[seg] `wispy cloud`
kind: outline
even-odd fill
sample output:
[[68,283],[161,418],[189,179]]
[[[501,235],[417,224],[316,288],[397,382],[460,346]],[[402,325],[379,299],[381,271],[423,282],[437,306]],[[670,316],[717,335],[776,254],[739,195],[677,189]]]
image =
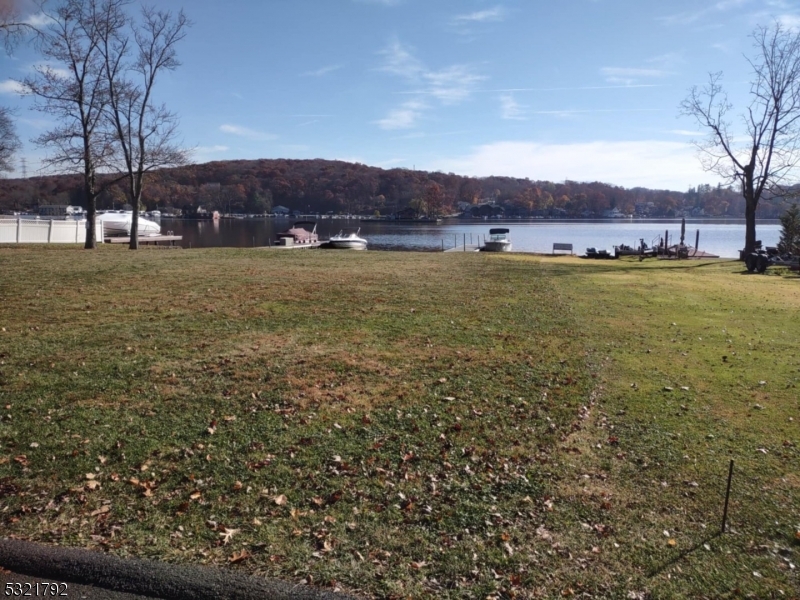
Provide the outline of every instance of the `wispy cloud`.
[[22,94],[25,92],[25,88],[23,85],[16,81],[10,79],[0,82],[0,94]]
[[493,175],[519,177],[555,181],[567,179],[582,181],[603,181],[631,187],[640,186],[665,189],[684,190],[695,182],[707,180],[708,174],[703,171],[692,146],[684,142],[648,141],[603,141],[569,144],[549,144],[525,141],[499,141],[473,148],[467,155],[457,158],[437,161],[424,168],[480,177]]
[[502,5],[498,5],[491,8],[463,14],[457,15],[451,18],[449,25],[452,30],[457,33],[463,35],[472,35],[478,27],[484,24],[504,21],[508,12]]
[[606,78],[606,82],[627,85],[632,85],[641,79],[654,78],[661,78],[670,75],[672,72],[661,69],[645,68],[609,67],[603,67],[599,72]]
[[37,28],[43,27],[53,22],[53,19],[49,16],[42,12],[29,15],[24,21],[24,23]]
[[502,21],[505,17],[507,13],[506,9],[502,6],[498,5],[493,8],[455,16],[452,21],[455,23],[466,23],[489,22],[493,22]]
[[751,2],[753,0],[718,0],[718,1],[697,9],[673,14],[658,18],[658,20],[667,25],[684,25],[696,23],[708,16],[727,12],[734,9],[741,7]]
[[[472,89],[470,93],[490,93],[494,94],[503,93],[542,92],[565,91],[607,90],[616,89],[631,89],[646,88],[665,87],[666,84],[630,84],[626,85],[608,85],[586,86],[554,87],[532,88],[510,88],[488,89]],[[393,92],[396,94],[403,95],[411,95],[424,94],[425,90],[409,90]]]
[[485,77],[473,73],[467,65],[455,65],[442,70],[426,72],[423,77],[429,86],[427,92],[445,104],[453,104],[465,100],[472,92],[476,83],[483,81]]
[[339,64],[335,65],[331,65],[323,67],[319,69],[306,72],[300,74],[300,76],[307,77],[320,77],[338,70],[342,69],[344,65]]
[[405,0],[354,0],[355,2],[365,4],[374,4],[386,6],[393,6],[401,4]]
[[403,46],[399,41],[395,39],[383,50],[378,53],[385,57],[384,63],[378,70],[412,80],[416,80],[426,71],[421,62],[414,56],[409,48]]
[[414,127],[427,107],[424,102],[416,100],[412,100],[404,103],[401,107],[391,110],[386,117],[375,122],[382,129],[387,130],[408,129]]
[[199,146],[195,148],[195,152],[202,154],[210,154],[223,153],[228,151],[231,149],[227,146],[223,145],[214,145],[212,146]]
[[261,132],[245,127],[229,124],[223,124],[218,128],[222,132],[250,139],[254,140],[265,141],[277,139],[277,136],[273,134]]
[[673,130],[669,130],[668,133],[680,136],[687,137],[701,137],[706,134],[700,132],[689,130],[675,129]]
[[384,129],[412,128],[418,121],[424,110],[433,108],[421,98],[429,96],[442,105],[452,105],[462,102],[470,97],[477,83],[487,78],[477,73],[468,65],[452,65],[439,70],[430,69],[414,55],[412,49],[403,45],[398,40],[394,40],[380,53],[384,58],[384,63],[377,70],[402,78],[414,86],[413,90],[407,92],[415,98],[404,103],[398,108],[393,109],[386,118],[374,122]]
[[523,108],[519,105],[511,94],[500,96],[501,110],[501,118],[508,120],[525,120],[526,118],[523,113]]
[[776,20],[782,24],[785,27],[789,29],[800,29],[800,15],[794,14],[783,14],[776,17]]

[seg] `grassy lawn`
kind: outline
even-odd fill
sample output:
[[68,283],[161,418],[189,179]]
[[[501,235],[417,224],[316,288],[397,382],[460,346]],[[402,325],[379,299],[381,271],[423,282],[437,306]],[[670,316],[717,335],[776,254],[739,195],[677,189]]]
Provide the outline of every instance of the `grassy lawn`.
[[[179,562],[211,564],[382,598],[762,598],[799,597],[800,541],[800,347],[800,283],[795,276],[745,275],[742,263],[603,261],[487,254],[290,252],[227,249],[182,251],[7,247],[0,249],[0,519],[5,536]],[[718,536],[729,460],[735,461],[728,533]]]

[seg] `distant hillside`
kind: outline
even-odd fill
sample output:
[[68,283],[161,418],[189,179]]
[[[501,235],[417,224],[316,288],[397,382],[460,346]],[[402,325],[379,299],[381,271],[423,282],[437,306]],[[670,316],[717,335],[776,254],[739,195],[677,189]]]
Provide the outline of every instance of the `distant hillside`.
[[[505,177],[474,178],[445,173],[371,167],[362,164],[318,159],[312,160],[265,159],[218,161],[159,171],[149,175],[143,197],[146,208],[193,210],[199,207],[237,213],[262,213],[279,204],[297,212],[324,212],[370,214],[387,214],[412,206],[424,212],[439,214],[458,212],[460,203],[475,205],[491,201],[502,207],[507,215],[599,216],[615,208],[624,213],[645,213],[653,217],[686,215],[744,217],[744,203],[740,195],[729,189],[704,185],[682,192],[638,188],[628,189],[603,183],[551,182]],[[84,204],[79,175],[0,180],[0,212],[34,209],[39,204]],[[99,208],[119,207],[126,202],[123,185],[106,189],[99,199]],[[780,202],[761,201],[759,217],[777,217],[784,211]]]

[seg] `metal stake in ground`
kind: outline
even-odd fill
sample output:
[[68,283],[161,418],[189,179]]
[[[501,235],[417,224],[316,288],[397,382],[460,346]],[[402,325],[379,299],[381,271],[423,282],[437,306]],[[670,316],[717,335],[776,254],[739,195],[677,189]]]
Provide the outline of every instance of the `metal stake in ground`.
[[734,465],[733,458],[730,461],[726,492],[725,500],[724,509],[721,528],[721,533],[724,533],[726,529],[726,523],[727,519],[729,498]]

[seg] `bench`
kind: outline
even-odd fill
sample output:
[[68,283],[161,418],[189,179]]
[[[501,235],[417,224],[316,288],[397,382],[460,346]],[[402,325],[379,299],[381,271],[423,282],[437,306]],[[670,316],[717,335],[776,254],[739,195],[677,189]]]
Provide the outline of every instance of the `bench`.
[[573,244],[569,243],[553,243],[553,252],[554,254],[558,251],[568,252],[573,255]]

